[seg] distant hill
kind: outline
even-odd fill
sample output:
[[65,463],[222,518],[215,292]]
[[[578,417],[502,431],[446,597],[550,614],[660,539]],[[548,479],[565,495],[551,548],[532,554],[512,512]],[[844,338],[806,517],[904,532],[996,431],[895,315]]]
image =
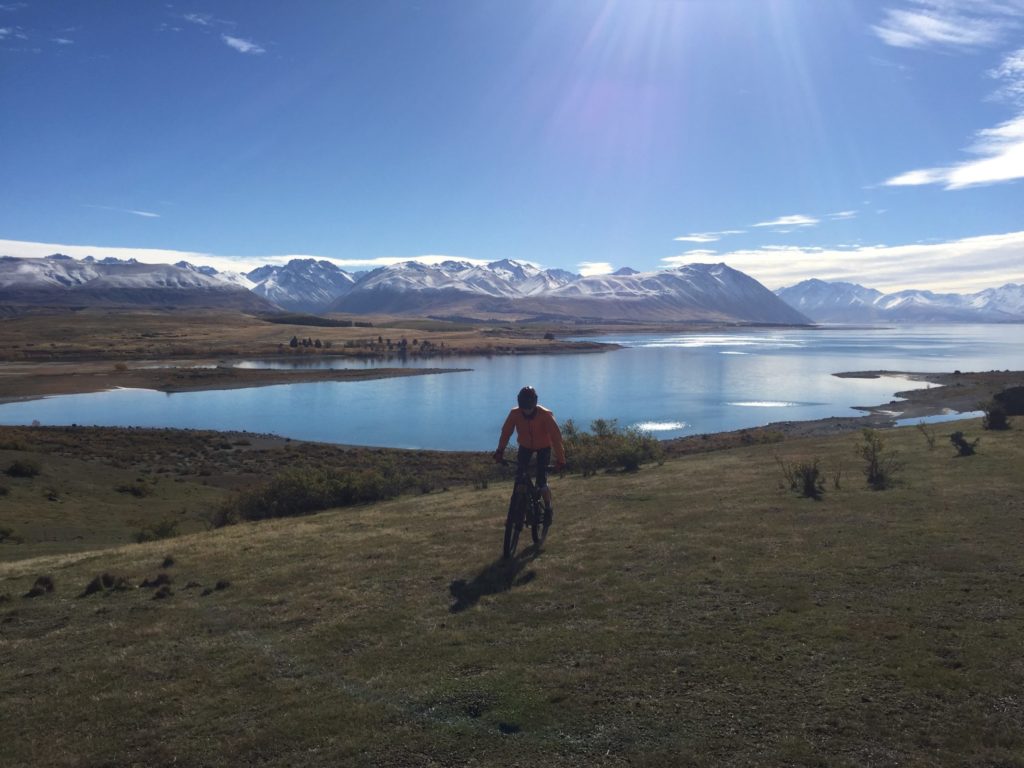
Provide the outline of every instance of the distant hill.
[[146,264],[131,260],[104,259],[100,261],[90,258],[79,260],[59,253],[42,258],[28,258],[0,257],[0,304],[61,306],[75,305],[230,308],[245,311],[273,311],[275,307],[233,279],[206,273],[190,265]]
[[848,282],[829,282],[816,279],[810,279],[775,292],[781,299],[816,322],[849,323],[870,323],[875,322],[908,323],[945,322],[982,323],[1024,322],[1024,285],[1010,283],[999,288],[989,289],[973,294],[941,294],[920,290],[906,290],[889,294]]

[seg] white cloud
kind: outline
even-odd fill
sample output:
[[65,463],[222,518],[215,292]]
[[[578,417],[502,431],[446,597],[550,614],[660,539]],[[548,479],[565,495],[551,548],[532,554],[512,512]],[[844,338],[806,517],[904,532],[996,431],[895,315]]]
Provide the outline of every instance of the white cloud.
[[[809,248],[794,246],[775,246],[722,253],[716,259],[749,274],[774,290],[812,277],[853,282],[888,292],[912,288],[965,293],[1003,285],[1009,282],[1024,283],[1024,230],[1002,234],[981,236],[945,242],[896,245],[872,245],[843,248]],[[664,263],[675,265],[702,260],[703,253],[690,254],[663,259]]]
[[828,214],[828,217],[833,220],[847,220],[852,219],[857,217],[857,211],[853,210],[847,210]]
[[873,26],[873,31],[888,45],[904,48],[922,48],[932,46],[966,48],[972,48],[990,45],[1001,40],[1004,29],[998,20],[965,15],[945,7],[937,7],[922,11],[887,10],[885,21],[880,25]]
[[59,38],[52,38],[52,42],[56,43],[60,45],[69,45],[74,44],[74,41],[70,39],[57,37]]
[[977,141],[966,150],[980,157],[951,166],[909,171],[884,181],[886,186],[917,186],[931,184],[944,184],[947,190],[959,189],[1014,180],[1024,178],[1024,113],[996,127],[979,131]]
[[726,230],[722,231],[714,232],[694,233],[674,238],[675,241],[701,243],[715,242],[719,240],[724,236],[738,234],[744,234],[745,230]]
[[241,53],[257,55],[265,53],[265,49],[253,42],[240,38],[232,36],[223,33],[220,38],[230,47]]
[[661,259],[661,262],[670,267],[680,266],[693,263],[702,263],[708,261],[709,257],[713,257],[717,255],[717,251],[708,249],[694,249],[679,255]]
[[988,73],[990,77],[1004,82],[994,96],[998,98],[1024,106],[1024,49],[1020,49],[1005,56],[1000,66]]
[[754,224],[753,227],[780,227],[784,228],[814,226],[819,223],[819,219],[803,215],[797,215],[783,216],[771,221],[767,221]]
[[580,274],[584,276],[593,276],[613,273],[614,269],[613,265],[607,262],[580,262],[577,266]]

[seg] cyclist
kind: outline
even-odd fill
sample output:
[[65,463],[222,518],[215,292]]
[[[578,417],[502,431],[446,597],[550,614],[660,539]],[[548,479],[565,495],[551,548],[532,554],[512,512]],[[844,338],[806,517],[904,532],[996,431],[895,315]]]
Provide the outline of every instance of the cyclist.
[[553,516],[552,495],[547,483],[546,472],[553,448],[556,456],[555,470],[560,471],[565,467],[565,455],[561,433],[552,411],[538,405],[538,394],[532,386],[524,386],[517,395],[518,407],[511,410],[502,427],[498,447],[493,455],[496,462],[503,461],[504,452],[513,432],[517,432],[518,451],[517,462],[521,471],[525,471],[532,455],[537,453],[537,487],[541,492],[545,507],[545,526],[550,526]]

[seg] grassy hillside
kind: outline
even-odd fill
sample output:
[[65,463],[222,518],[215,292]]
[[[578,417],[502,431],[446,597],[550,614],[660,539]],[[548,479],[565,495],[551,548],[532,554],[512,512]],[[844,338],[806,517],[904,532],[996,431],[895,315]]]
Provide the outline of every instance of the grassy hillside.
[[[1024,765],[1024,663],[1020,654],[1024,625],[1024,436],[1020,429],[995,434],[968,420],[955,426],[982,439],[976,456],[955,458],[943,425],[933,450],[914,427],[883,433],[903,464],[890,490],[868,490],[855,449],[860,437],[794,440],[676,458],[637,473],[556,480],[556,521],[543,552],[528,550],[510,564],[497,560],[508,485],[469,486],[307,517],[236,526],[152,543],[47,555],[0,563],[0,761],[5,765],[667,765]],[[786,486],[778,463],[818,457],[827,482],[820,501],[799,497]],[[125,578],[132,589],[104,589],[80,598],[90,581],[102,573]],[[42,575],[52,578],[54,590],[33,598],[22,597]],[[164,592],[136,586],[162,573],[172,580]]]

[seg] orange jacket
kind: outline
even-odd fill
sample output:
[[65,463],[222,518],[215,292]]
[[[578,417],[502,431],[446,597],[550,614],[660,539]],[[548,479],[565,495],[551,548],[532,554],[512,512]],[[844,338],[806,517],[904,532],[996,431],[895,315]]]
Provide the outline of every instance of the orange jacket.
[[557,463],[566,463],[561,433],[552,411],[538,405],[532,418],[527,418],[518,407],[511,410],[503,425],[497,452],[504,452],[514,430],[517,434],[518,444],[522,447],[534,450],[553,447]]

